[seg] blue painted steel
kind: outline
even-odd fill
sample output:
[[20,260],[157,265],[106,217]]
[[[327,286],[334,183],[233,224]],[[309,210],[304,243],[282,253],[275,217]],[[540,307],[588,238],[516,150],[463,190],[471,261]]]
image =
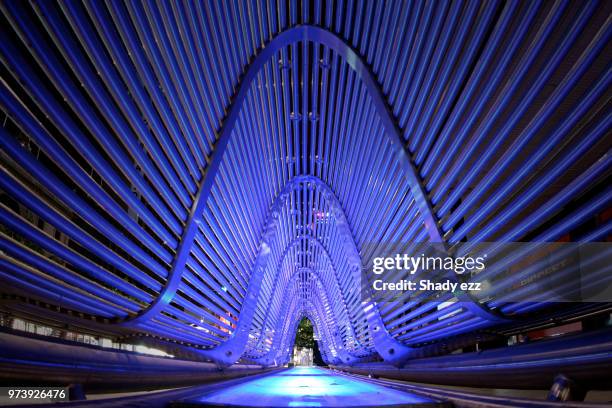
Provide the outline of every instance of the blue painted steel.
[[128,320],[130,325],[145,321],[158,313],[171,301],[181,280],[181,272],[187,260],[197,228],[196,220],[200,219],[209,194],[213,186],[216,174],[223,160],[223,156],[244,101],[252,83],[262,67],[274,53],[288,45],[301,41],[312,41],[322,43],[334,50],[346,60],[366,86],[393,145],[406,173],[413,194],[419,206],[432,242],[443,242],[437,224],[433,217],[433,212],[400,137],[396,126],[388,111],[387,106],[375,80],[356,53],[338,37],[326,30],[311,26],[300,26],[288,30],[280,34],[265,46],[250,65],[241,83],[229,114],[225,120],[217,142],[211,163],[207,167],[192,208],[165,286],[160,295],[153,304],[137,316]]
[[[609,5],[604,2],[460,2],[349,3],[323,9],[319,2],[197,2],[188,10],[183,2],[1,2],[0,105],[6,116],[0,129],[0,188],[5,200],[0,207],[0,281],[49,303],[110,320],[109,331],[137,331],[186,344],[222,366],[244,357],[265,365],[286,362],[299,318],[312,319],[326,361],[349,364],[378,355],[397,366],[420,353],[421,345],[523,318],[547,304],[518,305],[507,301],[507,292],[535,272],[539,264],[505,276],[503,263],[471,278],[475,281],[496,280],[496,290],[487,300],[441,293],[435,302],[428,301],[429,293],[401,295],[397,303],[363,303],[358,285],[361,269],[374,255],[373,243],[399,242],[407,251],[426,241],[441,243],[450,253],[459,241],[555,241],[609,208],[612,192],[600,182],[610,175],[610,113],[606,106],[612,76],[605,54],[612,35]],[[605,221],[571,239],[593,241],[609,233],[612,223]],[[564,270],[514,291],[526,296],[564,276]],[[388,277],[401,280],[401,271]]]

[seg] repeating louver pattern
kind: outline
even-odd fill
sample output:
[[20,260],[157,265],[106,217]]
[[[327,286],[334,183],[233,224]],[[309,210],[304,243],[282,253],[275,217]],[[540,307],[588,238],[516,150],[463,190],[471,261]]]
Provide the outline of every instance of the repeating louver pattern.
[[[143,333],[212,353],[211,359],[245,359],[269,364],[286,354],[300,318],[312,319],[325,358],[355,361],[375,357],[382,347],[372,321],[382,324],[388,342],[413,348],[512,320],[516,325],[547,305],[510,303],[505,297],[518,277],[506,274],[477,277],[495,283],[502,292],[473,300],[470,307],[443,294],[435,303],[417,296],[375,306],[373,319],[354,280],[373,255],[370,243],[443,241],[449,248],[464,241],[596,241],[611,233],[612,221],[591,222],[611,206],[610,109],[612,2],[520,1],[157,1],[6,1],[0,2],[0,120],[0,290],[10,310],[29,316],[43,315],[49,321],[66,319],[93,332],[120,336]],[[541,276],[547,285],[564,283],[558,276]]]

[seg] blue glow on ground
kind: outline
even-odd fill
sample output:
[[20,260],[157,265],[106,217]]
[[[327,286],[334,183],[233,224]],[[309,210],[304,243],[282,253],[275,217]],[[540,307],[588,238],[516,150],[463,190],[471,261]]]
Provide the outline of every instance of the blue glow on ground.
[[275,407],[331,407],[427,404],[433,401],[411,394],[369,383],[334,374],[327,370],[315,367],[296,367],[275,374],[259,378],[218,391],[206,395],[190,402],[234,406]]

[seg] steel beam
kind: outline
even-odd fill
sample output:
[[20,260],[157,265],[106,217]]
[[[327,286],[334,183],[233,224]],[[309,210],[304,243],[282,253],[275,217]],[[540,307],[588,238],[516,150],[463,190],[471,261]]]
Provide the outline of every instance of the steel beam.
[[[180,283],[183,269],[189,256],[198,227],[197,221],[201,218],[235,125],[250,87],[262,67],[279,50],[291,44],[303,41],[309,41],[325,45],[343,57],[367,88],[388,136],[394,152],[404,171],[431,242],[444,242],[429,199],[407,149],[402,140],[400,132],[374,76],[358,54],[338,36],[323,28],[306,25],[291,28],[279,34],[263,47],[248,68],[241,82],[228,115],[223,124],[212,155],[212,159],[201,180],[197,195],[194,201],[165,285],[159,295],[151,305],[137,315],[125,320],[122,324],[129,326],[136,326],[152,318],[162,311],[173,299]],[[371,317],[375,336],[380,344],[387,343],[383,338],[390,339],[389,333],[383,334],[384,326],[374,303],[365,307]],[[466,307],[477,316],[490,320],[499,321],[504,319],[485,308],[468,295],[464,295]],[[400,350],[406,347],[397,342],[380,348],[383,358],[396,360]],[[339,230],[345,230],[346,246],[356,245],[340,206],[339,212],[342,216],[337,217]],[[359,253],[356,247],[348,253],[352,253],[351,262],[355,263],[355,274],[360,277],[360,262]],[[254,280],[260,267],[261,256],[258,256],[251,279]],[[269,251],[264,239],[262,239],[262,250]],[[246,298],[242,309],[249,309]],[[299,176],[316,180],[315,176]],[[228,350],[230,357],[232,352]]]

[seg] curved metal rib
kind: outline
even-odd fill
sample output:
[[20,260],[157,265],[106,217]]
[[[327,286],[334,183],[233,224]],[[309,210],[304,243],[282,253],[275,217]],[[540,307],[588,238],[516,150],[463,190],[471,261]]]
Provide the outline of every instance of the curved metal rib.
[[[281,327],[274,331],[276,334],[270,351],[261,357],[253,359],[256,363],[266,366],[272,365],[280,359],[285,354],[284,349],[285,342],[295,336],[295,332],[282,330],[286,322],[280,321]],[[327,327],[318,328],[325,332],[328,339],[334,346],[335,351],[340,356],[338,362],[349,364],[356,361],[356,357],[352,356],[342,345],[342,341],[338,335],[332,336]],[[299,312],[308,313],[304,310],[296,309],[296,305],[306,300],[286,297],[282,309],[283,313],[289,320],[295,324],[293,315]],[[309,268],[304,268],[310,271],[319,283],[322,289],[321,298],[325,299],[329,299],[325,285],[321,282],[321,278],[316,272]],[[290,285],[294,283],[299,274],[302,269],[295,271],[285,286],[286,293]],[[313,303],[308,301],[319,315],[319,319],[323,317],[324,311],[319,308]],[[311,315],[310,317],[314,324],[316,319]]]
[[[338,270],[328,250],[316,237],[308,236],[300,236],[290,241],[282,255],[278,261],[275,270],[276,277],[274,281],[275,285],[273,291],[276,291],[278,280],[278,271],[283,261],[286,257],[291,249],[304,240],[318,248],[319,248],[328,260],[335,274],[334,286],[340,294],[342,291],[339,281]],[[345,312],[349,323],[355,316],[351,316],[351,312],[346,304],[344,297],[338,301],[342,302],[344,314]],[[269,308],[267,308],[263,324],[264,329],[270,316]],[[262,336],[258,341],[258,347],[263,339]],[[290,279],[295,279],[293,274]],[[312,272],[316,274],[316,270]]]
[[[175,295],[198,228],[197,221],[201,218],[230,138],[250,86],[262,67],[277,51],[286,46],[301,41],[310,41],[326,45],[344,58],[367,88],[388,136],[394,152],[403,168],[431,242],[443,242],[431,205],[408,152],[404,145],[398,128],[389,110],[376,80],[366,65],[355,51],[343,40],[331,32],[316,26],[303,25],[294,27],[281,33],[270,41],[261,51],[250,65],[239,87],[230,111],[221,129],[212,158],[202,179],[185,227],[165,286],[153,303],[139,314],[126,320],[122,324],[132,326],[145,322],[161,312],[172,300]],[[470,297],[463,299],[470,311],[483,318],[499,321],[500,317],[492,313]],[[375,305],[367,306],[368,316],[372,316],[375,339],[386,331]],[[396,361],[396,352],[404,346],[397,342],[390,346],[380,337],[376,343],[385,344],[380,351],[383,358]],[[261,267],[259,255],[250,281],[257,280],[257,273]],[[355,246],[352,262],[360,268],[359,253]],[[354,245],[350,230],[339,225],[339,229],[346,229],[347,244]],[[265,237],[262,241],[262,250],[269,251]],[[230,361],[239,358],[229,351]],[[243,309],[251,309],[245,298]],[[390,340],[389,333],[381,335]],[[226,348],[224,344],[215,349]],[[356,275],[361,273],[356,268]]]

